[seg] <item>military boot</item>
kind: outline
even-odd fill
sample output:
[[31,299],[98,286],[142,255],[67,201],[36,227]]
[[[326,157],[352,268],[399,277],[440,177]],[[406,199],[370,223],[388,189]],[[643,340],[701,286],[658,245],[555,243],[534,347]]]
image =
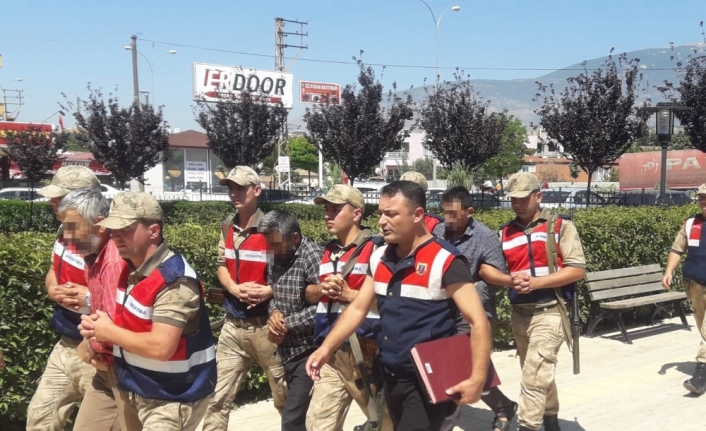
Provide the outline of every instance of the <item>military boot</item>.
[[684,387],[691,392],[695,394],[700,396],[706,392],[706,363],[698,362],[694,373],[692,378],[685,381],[684,383]]
[[543,418],[544,430],[547,431],[561,431],[559,424],[558,417],[557,415],[544,415]]

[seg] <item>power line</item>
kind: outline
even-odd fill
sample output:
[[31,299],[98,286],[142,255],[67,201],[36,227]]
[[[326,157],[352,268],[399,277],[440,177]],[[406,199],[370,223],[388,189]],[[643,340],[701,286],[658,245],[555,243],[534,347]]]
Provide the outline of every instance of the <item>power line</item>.
[[[531,68],[509,67],[473,67],[439,66],[439,69],[456,70],[473,70],[496,71],[583,71],[592,71],[598,69],[578,68]],[[169,42],[158,41],[147,39],[139,39],[143,41],[171,46],[201,50],[208,51],[249,56],[265,58],[275,58],[275,55],[246,52],[184,44]],[[393,68],[424,69],[435,69],[434,65],[418,65],[400,64],[378,63],[366,63],[366,65]],[[291,60],[296,58],[298,61],[344,65],[357,65],[354,61],[329,60],[298,57],[283,57]],[[672,71],[676,68],[649,68],[640,70],[643,72],[656,71]],[[625,70],[620,67],[619,70]]]

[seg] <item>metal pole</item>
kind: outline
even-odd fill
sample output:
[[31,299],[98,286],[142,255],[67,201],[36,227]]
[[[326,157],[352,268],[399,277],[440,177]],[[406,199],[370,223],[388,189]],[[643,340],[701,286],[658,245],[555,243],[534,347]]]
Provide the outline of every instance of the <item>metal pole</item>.
[[664,199],[666,187],[667,162],[667,154],[668,142],[662,142],[661,165],[660,193],[660,199]]
[[134,103],[139,105],[139,84],[138,79],[137,56],[137,49],[136,44],[137,36],[132,34],[131,39],[132,62],[133,76],[133,83],[134,99]]
[[5,90],[6,89],[2,88],[3,98],[3,121],[7,121],[7,100]]
[[323,156],[321,151],[319,150],[318,171],[318,188],[321,189],[323,188]]

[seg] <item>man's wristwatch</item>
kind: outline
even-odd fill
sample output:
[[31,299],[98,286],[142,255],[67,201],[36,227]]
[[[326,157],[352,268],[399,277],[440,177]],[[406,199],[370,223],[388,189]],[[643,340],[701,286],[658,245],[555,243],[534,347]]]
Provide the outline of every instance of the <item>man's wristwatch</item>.
[[90,293],[91,292],[87,293],[86,294],[83,300],[85,306],[89,307],[91,306]]

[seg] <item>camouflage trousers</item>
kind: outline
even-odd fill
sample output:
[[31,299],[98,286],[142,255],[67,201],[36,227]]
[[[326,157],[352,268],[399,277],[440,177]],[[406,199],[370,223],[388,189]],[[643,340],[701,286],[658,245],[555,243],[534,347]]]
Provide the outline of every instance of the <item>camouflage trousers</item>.
[[521,384],[521,391],[519,400],[518,423],[532,430],[539,430],[543,424],[543,415],[554,415],[558,413],[559,409],[558,393],[555,381],[557,358],[558,352],[564,340],[561,318],[557,308],[545,311],[532,310],[515,306],[511,316],[511,325],[522,367]]
[[[320,379],[314,383],[313,393],[306,418],[306,425],[307,431],[341,431],[352,401],[356,402],[366,416],[370,417],[367,409],[369,398],[367,391],[363,390],[361,375],[354,356],[349,347],[345,346],[333,352],[327,364],[323,366],[320,372]],[[384,431],[392,431],[393,427],[387,409],[385,408],[380,429]],[[373,363],[373,356],[364,356],[369,375],[372,375]]]
[[704,320],[706,313],[706,286],[700,284],[691,280],[686,290],[686,297],[691,301],[693,308],[696,326],[700,333],[702,338],[696,355],[697,362],[706,363],[706,325],[704,325]]
[[190,403],[186,403],[148,399],[133,393],[119,391],[119,398],[118,407],[124,431],[195,431],[204,416],[209,402],[209,397]]
[[266,374],[272,393],[275,408],[281,413],[284,406],[286,394],[286,383],[281,358],[277,353],[277,345],[270,342],[267,338],[268,329],[266,316],[246,319],[236,319],[230,316],[226,320],[220,334],[216,352],[217,370],[218,379],[214,395],[209,404],[205,415],[203,431],[227,430],[230,411],[239,388],[243,380],[254,363],[260,365]]
[[85,363],[79,358],[76,348],[80,342],[63,336],[61,340],[56,344],[50,355],[44,372],[40,380],[36,391],[28,407],[27,418],[27,431],[62,431],[77,402],[81,400],[91,384],[95,371],[94,367]]

